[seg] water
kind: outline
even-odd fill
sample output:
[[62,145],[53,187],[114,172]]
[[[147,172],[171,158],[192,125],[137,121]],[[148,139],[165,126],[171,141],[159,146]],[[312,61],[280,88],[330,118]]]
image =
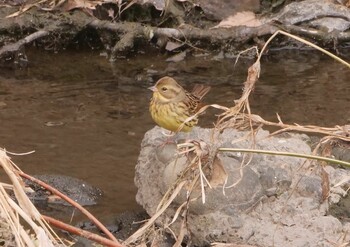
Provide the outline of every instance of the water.
[[[33,51],[28,54],[31,64],[27,70],[1,70],[0,75],[0,99],[1,141],[0,146],[10,151],[19,153],[35,150],[34,154],[23,156],[12,156],[13,161],[25,172],[31,174],[61,174],[76,177],[102,189],[105,192],[98,205],[89,209],[97,216],[102,217],[138,208],[135,199],[136,189],[133,182],[134,169],[144,133],[155,125],[148,114],[148,103],[152,93],[146,88],[150,86],[159,78],[166,75],[174,76],[183,86],[189,89],[196,83],[203,83],[212,85],[212,90],[206,97],[206,102],[232,106],[233,100],[239,98],[247,73],[247,68],[252,64],[251,60],[241,59],[235,67],[232,59],[216,61],[208,57],[190,57],[180,63],[167,63],[165,54],[139,55],[111,64],[97,52],[79,52],[69,51],[56,54]],[[276,111],[284,122],[329,126],[350,124],[350,70],[344,66],[317,52],[291,52],[285,51],[265,56],[262,61],[262,70],[260,78],[250,99],[252,111],[267,120],[276,121]],[[201,125],[212,126],[210,115],[220,112],[212,110],[201,119]]]

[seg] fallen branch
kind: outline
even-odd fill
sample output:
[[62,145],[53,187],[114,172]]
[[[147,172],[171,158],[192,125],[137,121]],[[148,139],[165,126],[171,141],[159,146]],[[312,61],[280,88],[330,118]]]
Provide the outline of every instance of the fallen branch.
[[260,36],[274,33],[278,29],[272,25],[266,24],[259,27],[246,27],[246,26],[231,28],[203,29],[195,27],[188,25],[182,25],[177,28],[161,28],[152,26],[148,26],[140,23],[130,22],[126,22],[112,23],[108,21],[95,20],[88,24],[88,26],[97,29],[107,30],[119,33],[123,33],[130,32],[130,30],[133,30],[137,36],[142,35],[147,38],[152,39],[153,35],[160,36],[165,36],[169,38],[185,39],[197,39],[210,40],[218,42],[224,42],[230,40],[234,40],[237,42],[242,42],[250,39],[257,36]]
[[34,41],[40,38],[47,36],[50,33],[47,31],[40,30],[42,31],[37,31],[31,34],[24,38],[19,40],[15,43],[10,44],[3,46],[0,50],[0,60],[8,60],[12,58],[16,64],[20,62],[18,61],[20,57],[26,57],[25,54],[19,54],[20,52],[24,53],[23,49],[24,45],[25,45]]
[[244,43],[255,37],[274,33],[277,29],[276,27],[266,24],[259,27],[245,27],[245,26],[230,28],[204,29],[198,28],[188,25],[182,25],[178,28],[161,28],[152,26],[148,26],[140,23],[127,22],[112,23],[108,21],[94,20],[87,25],[90,27],[99,30],[105,30],[114,32],[119,34],[121,38],[115,45],[112,50],[111,61],[115,61],[118,56],[118,53],[134,46],[134,42],[136,38],[150,40],[154,37],[163,37],[176,39],[177,41],[181,40],[187,43],[190,43],[197,40],[205,42],[206,45],[211,44],[225,44],[230,41],[234,40],[236,44]]
[[49,33],[49,32],[41,30],[31,34],[24,38],[19,40],[15,43],[10,44],[3,46],[0,50],[0,58],[2,58],[6,52],[13,52],[17,51],[26,44],[27,44],[34,41],[35,40],[43,37],[48,35]]

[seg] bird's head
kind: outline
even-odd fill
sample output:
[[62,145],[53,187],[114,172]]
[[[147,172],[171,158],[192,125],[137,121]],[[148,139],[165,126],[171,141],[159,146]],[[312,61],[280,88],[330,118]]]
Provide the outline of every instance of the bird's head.
[[153,93],[154,97],[162,103],[166,103],[170,101],[176,101],[182,99],[183,96],[184,98],[185,93],[184,89],[172,78],[167,76],[158,80],[155,85],[149,88],[149,89],[153,91]]

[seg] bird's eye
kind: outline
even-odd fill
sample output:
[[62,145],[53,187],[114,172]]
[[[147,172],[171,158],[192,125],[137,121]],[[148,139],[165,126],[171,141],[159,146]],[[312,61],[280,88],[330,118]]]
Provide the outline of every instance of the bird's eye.
[[166,87],[162,87],[161,89],[164,93],[165,92],[168,90]]

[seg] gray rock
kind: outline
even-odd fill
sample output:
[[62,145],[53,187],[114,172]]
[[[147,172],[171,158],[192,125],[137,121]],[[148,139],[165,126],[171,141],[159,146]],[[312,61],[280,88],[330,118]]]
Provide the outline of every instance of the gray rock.
[[[40,175],[35,175],[36,178],[50,185],[56,189],[63,193],[78,203],[83,206],[95,205],[98,199],[102,196],[103,192],[98,188],[91,185],[80,179],[67,176],[63,175],[53,174],[44,174]],[[68,206],[72,206],[62,199],[49,200],[49,195],[46,190],[42,190],[40,186],[34,183],[29,180],[26,180],[28,186],[32,187],[35,191],[30,195],[29,195],[32,200],[36,202],[48,202],[52,204],[56,204]]]
[[260,2],[257,0],[242,0],[238,1],[224,0],[199,0],[198,3],[207,17],[210,19],[217,20],[222,20],[230,16],[232,16],[238,12],[245,11],[251,11],[255,12],[259,10],[260,8]]
[[[219,152],[214,163],[222,165],[221,169],[212,167],[207,179],[212,182],[212,189],[205,187],[205,203],[201,202],[201,188],[195,188],[189,198],[199,198],[190,202],[187,225],[191,234],[191,244],[201,246],[215,242],[227,242],[248,244],[260,246],[331,246],[329,239],[336,241],[344,235],[344,230],[339,220],[332,216],[325,216],[327,207],[325,203],[321,204],[321,178],[311,171],[315,167],[310,163],[305,163],[303,159],[293,157],[252,154],[250,162],[246,154],[234,152]],[[175,144],[162,146],[168,137],[163,136],[160,127],[156,127],[146,133],[142,142],[140,154],[136,168],[135,183],[138,189],[136,200],[151,216],[155,213],[158,205],[169,188],[173,188],[185,169],[196,170],[197,166],[189,168],[189,162],[193,157],[178,154]],[[195,128],[189,134],[179,133],[174,137],[174,141],[182,143],[186,140],[195,140],[203,142],[203,150],[215,150],[219,147],[234,148],[250,148],[253,144],[245,138],[248,132],[241,132],[233,129],[225,130],[222,134],[214,133],[212,129]],[[255,149],[272,150],[299,153],[310,154],[311,150],[307,143],[309,139],[306,135],[288,134],[277,137],[269,137],[269,131],[260,130],[256,135]],[[159,219],[157,223],[170,222],[179,206],[186,202],[188,194],[186,185],[170,206]],[[331,179],[337,178],[337,169],[326,168]],[[171,225],[173,232],[178,233],[179,222]],[[341,175],[345,173],[349,176],[350,172],[341,171]],[[189,182],[193,177],[186,176]],[[325,223],[328,227],[322,227]]]
[[346,31],[350,26],[350,21],[339,18],[325,17],[310,22],[311,26],[315,27],[316,28],[322,28],[326,29],[327,32],[340,31]]
[[[283,23],[288,24],[292,24],[296,25],[302,22],[313,21],[319,20],[325,17],[332,17],[332,21],[338,19],[342,19],[347,22],[350,20],[350,10],[345,6],[339,5],[326,0],[306,0],[301,2],[293,2],[284,7],[283,10],[274,16],[274,19],[278,20]],[[343,28],[338,28],[332,25],[332,30],[335,29],[340,30]],[[344,26],[343,22],[340,22],[341,26]],[[328,18],[327,22],[331,22]],[[322,25],[319,21],[318,25]]]

